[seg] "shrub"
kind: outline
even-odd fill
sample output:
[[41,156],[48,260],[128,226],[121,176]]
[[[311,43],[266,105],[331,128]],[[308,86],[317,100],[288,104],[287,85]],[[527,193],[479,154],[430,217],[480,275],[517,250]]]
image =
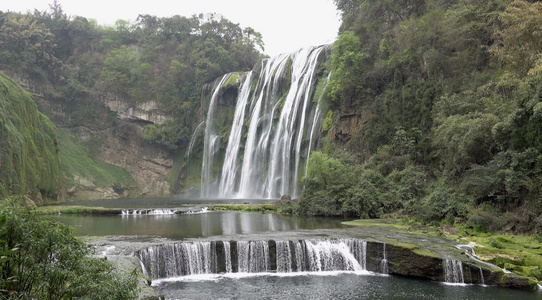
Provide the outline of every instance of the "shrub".
[[78,239],[70,228],[58,222],[43,217],[8,201],[9,203],[2,205],[0,211],[0,298],[46,299],[133,299],[136,295],[137,280],[135,271],[130,274],[123,274],[116,272],[112,264],[105,259],[90,257],[90,250],[85,243]]

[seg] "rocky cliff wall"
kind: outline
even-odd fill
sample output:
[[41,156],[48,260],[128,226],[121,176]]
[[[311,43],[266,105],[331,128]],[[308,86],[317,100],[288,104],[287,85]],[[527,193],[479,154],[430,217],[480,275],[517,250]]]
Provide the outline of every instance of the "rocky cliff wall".
[[83,145],[95,144],[89,150],[88,156],[97,161],[118,167],[127,171],[135,182],[137,186],[124,186],[112,183],[108,186],[99,186],[94,183],[94,178],[78,175],[66,179],[76,183],[68,189],[68,198],[74,200],[87,199],[85,200],[116,198],[128,196],[136,197],[141,196],[151,197],[170,196],[170,179],[173,175],[173,153],[163,148],[145,142],[142,137],[143,127],[147,124],[162,122],[169,117],[158,109],[156,102],[152,100],[140,103],[134,104],[114,96],[99,96],[94,99],[68,102],[50,97],[44,92],[45,88],[18,74],[10,74],[14,80],[34,96],[34,100],[41,111],[46,115],[60,128],[71,131],[76,143]]
[[102,102],[112,111],[116,113],[119,119],[134,121],[139,121],[158,124],[163,122],[170,117],[159,110],[155,100],[151,100],[138,103],[132,103],[114,96],[106,95],[101,97],[100,97]]

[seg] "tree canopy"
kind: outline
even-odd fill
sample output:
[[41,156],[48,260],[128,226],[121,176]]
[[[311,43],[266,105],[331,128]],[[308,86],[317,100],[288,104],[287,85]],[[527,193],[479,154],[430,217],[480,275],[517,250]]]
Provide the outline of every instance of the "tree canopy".
[[[250,70],[261,57],[264,46],[262,35],[251,27],[243,28],[220,15],[212,14],[202,14],[189,17],[176,15],[162,18],[150,15],[139,15],[135,23],[118,19],[113,26],[99,26],[96,21],[77,16],[69,17],[63,11],[60,5],[55,1],[47,11],[36,11],[24,14],[9,12],[0,12],[0,69],[25,76],[45,87],[46,96],[68,103],[74,115],[81,114],[84,118],[74,118],[71,125],[75,122],[96,122],[88,113],[89,103],[107,95],[114,96],[129,102],[156,101],[162,110],[173,117],[179,125],[166,129],[182,136],[192,126],[193,118],[187,117],[195,114],[203,85],[228,72]],[[187,139],[176,139],[174,147],[184,147]],[[150,136],[149,141],[161,141],[158,137]],[[148,130],[149,134],[158,130]]]

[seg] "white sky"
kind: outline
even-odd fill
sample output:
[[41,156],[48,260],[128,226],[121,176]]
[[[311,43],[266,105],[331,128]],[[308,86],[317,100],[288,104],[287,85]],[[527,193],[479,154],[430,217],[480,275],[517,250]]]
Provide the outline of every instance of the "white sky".
[[[332,0],[176,0],[57,0],[66,15],[73,16],[81,16],[97,20],[100,25],[113,25],[117,19],[129,20],[134,22],[139,14],[148,14],[160,17],[169,17],[175,15],[189,16],[201,13],[219,13],[232,22],[238,24],[242,27],[251,27],[262,34],[265,44],[265,53],[272,56],[285,52],[293,51],[306,46],[312,46],[331,43],[335,41],[340,23],[340,16]],[[48,10],[53,0],[10,0],[0,4],[0,11],[33,12],[35,8],[41,11]]]

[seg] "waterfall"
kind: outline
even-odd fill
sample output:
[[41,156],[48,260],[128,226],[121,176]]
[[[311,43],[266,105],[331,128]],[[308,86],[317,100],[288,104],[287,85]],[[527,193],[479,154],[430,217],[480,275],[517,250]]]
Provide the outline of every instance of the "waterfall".
[[304,242],[303,245],[300,241],[296,241],[295,244],[295,257],[297,264],[297,271],[299,272],[304,271],[304,262],[306,261],[305,258],[305,252]]
[[202,165],[201,186],[201,197],[206,198],[210,197],[211,189],[211,172],[213,168],[214,157],[220,145],[219,143],[221,136],[217,133],[214,122],[214,115],[218,99],[221,89],[232,74],[226,74],[214,88],[208,109],[205,129],[204,144],[204,149]]
[[287,273],[292,272],[292,252],[290,246],[290,242],[288,241],[276,241],[276,258],[277,272],[282,273]]
[[445,283],[463,284],[464,282],[463,270],[461,261],[454,259],[445,259],[444,261],[445,279]]
[[139,254],[145,274],[152,279],[160,279],[190,275],[224,273],[262,273],[273,272],[282,273],[305,272],[346,271],[366,271],[366,259],[367,241],[352,239],[341,239],[339,240],[253,241],[186,242],[153,246],[143,250]]
[[389,272],[388,262],[387,258],[386,243],[383,243],[383,258],[381,262],[381,272],[384,274],[388,274]]
[[167,278],[188,275],[216,273],[217,258],[216,253],[216,246],[214,242],[195,242],[193,243],[165,244],[165,245],[154,246],[141,251],[139,255],[146,272],[150,278]]
[[363,270],[361,265],[355,258],[355,256],[351,253],[349,248],[343,240],[338,243],[328,241],[306,241],[306,251],[309,262],[309,271],[337,271],[341,270],[352,271],[359,271]]
[[190,139],[186,154],[185,155],[187,158],[189,160],[194,146],[197,139],[199,133],[202,127],[205,123],[206,122],[201,122],[196,128]]
[[181,213],[180,211],[173,209],[126,209],[121,211],[121,215],[125,216],[136,215],[172,215],[176,214]]
[[[317,71],[321,61],[320,57],[325,46],[304,48],[295,52],[282,54],[263,61],[255,70],[250,72],[241,80],[233,117],[227,141],[221,141],[215,125],[215,110],[228,75],[224,76],[220,82],[213,89],[207,115],[204,145],[204,158],[202,164],[201,196],[205,198],[213,197],[258,198],[278,198],[283,195],[298,196],[298,169],[303,160],[307,158],[312,144],[320,125],[314,125],[320,118],[320,108],[312,100],[318,78]],[[212,175],[213,163],[219,160],[218,149],[225,149],[220,155],[224,157],[221,171],[216,175]]]
[[481,285],[485,285],[485,282],[483,273],[483,269],[481,267],[477,267],[479,268],[480,283]]
[[252,72],[249,72],[242,85],[238,98],[234,116],[233,122],[228,141],[224,162],[222,169],[221,178],[219,189],[219,197],[230,197],[235,196],[231,193],[235,190],[235,181],[238,167],[237,164],[238,156],[240,148],[243,124],[245,116],[246,107],[250,93],[252,74]]
[[[267,198],[279,197],[282,195],[288,195],[297,196],[297,174],[299,165],[301,146],[304,130],[306,113],[308,104],[311,103],[311,90],[317,65],[317,59],[323,48],[322,47],[315,51],[310,48],[305,48],[295,55],[292,65],[292,79],[290,88],[282,109],[279,119],[278,128],[273,140],[269,160],[270,166],[267,178]],[[294,156],[294,170],[290,169],[292,153]],[[301,115],[297,114],[302,104]],[[296,140],[295,146],[292,150],[292,144]],[[290,181],[290,173],[291,171],[293,180]],[[291,183],[294,189],[289,189]]]
[[241,241],[237,243],[239,272],[248,273],[254,273],[267,272],[269,269],[269,247],[266,241]]
[[362,269],[362,270],[366,270],[367,261],[366,257],[367,249],[367,241],[363,240],[345,240],[345,242],[348,246],[355,259],[358,261]]
[[227,273],[231,273],[232,271],[231,251],[231,247],[230,242],[224,241],[224,252],[225,268]]

